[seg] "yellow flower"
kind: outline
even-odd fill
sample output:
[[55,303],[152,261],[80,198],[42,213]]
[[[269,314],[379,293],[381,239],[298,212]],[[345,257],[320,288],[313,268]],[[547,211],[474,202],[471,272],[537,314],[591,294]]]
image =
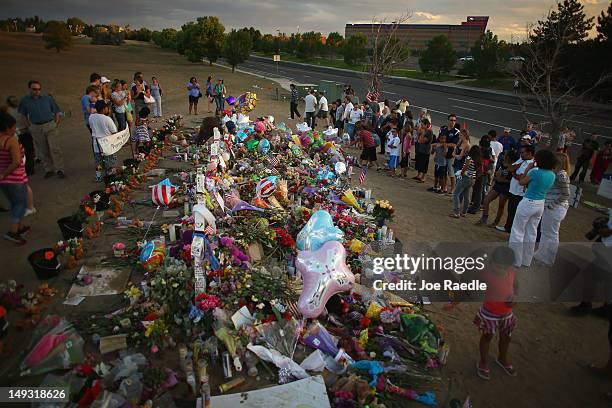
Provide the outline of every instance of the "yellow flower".
[[145,337],[147,337],[147,338],[151,335],[153,328],[153,324],[152,324],[146,329],[145,333]]

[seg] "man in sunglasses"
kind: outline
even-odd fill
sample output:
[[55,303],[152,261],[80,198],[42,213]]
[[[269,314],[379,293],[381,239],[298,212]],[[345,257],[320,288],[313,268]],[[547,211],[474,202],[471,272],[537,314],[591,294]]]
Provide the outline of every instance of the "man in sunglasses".
[[449,194],[453,193],[455,187],[456,179],[453,166],[454,162],[454,151],[460,139],[460,129],[457,123],[457,117],[453,112],[447,116],[448,121],[446,126],[442,126],[439,132],[439,136],[442,135],[446,136],[446,144],[448,148],[446,156],[447,176],[450,180],[449,190],[443,191]]
[[45,178],[51,177],[55,174],[60,178],[65,178],[63,156],[59,143],[59,128],[61,110],[51,95],[42,93],[42,87],[40,82],[31,79],[28,84],[30,94],[23,97],[19,105],[18,112],[22,115],[32,135],[37,156],[41,159],[45,172]]

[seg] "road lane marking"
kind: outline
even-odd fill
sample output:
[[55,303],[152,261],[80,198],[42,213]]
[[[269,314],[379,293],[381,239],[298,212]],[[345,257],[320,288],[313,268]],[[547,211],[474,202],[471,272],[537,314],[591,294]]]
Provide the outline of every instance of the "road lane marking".
[[[457,117],[475,122],[489,125],[502,128],[506,128],[506,127],[514,131],[520,132],[520,129],[517,129],[504,125],[497,124],[480,120],[468,117],[467,116],[457,115]],[[433,112],[441,114],[448,116],[451,113],[435,110],[427,107],[423,107],[416,105],[412,105],[410,106],[415,107],[421,109],[427,109],[428,112]]]
[[[454,98],[449,98],[449,100],[457,101],[467,103],[484,106],[496,109],[506,110],[523,114],[543,117],[548,118],[547,115],[519,110],[487,104],[475,102]],[[566,119],[567,122],[571,122],[586,125],[608,129],[612,129],[612,127],[599,124],[579,121],[578,120]]]
[[466,110],[471,111],[477,112],[478,111],[477,109],[473,109],[469,108],[456,105],[452,105],[452,107],[453,107]]

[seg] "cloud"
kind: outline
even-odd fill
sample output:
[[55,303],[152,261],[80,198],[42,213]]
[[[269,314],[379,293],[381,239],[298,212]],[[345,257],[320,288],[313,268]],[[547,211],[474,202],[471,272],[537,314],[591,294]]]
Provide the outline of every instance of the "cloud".
[[415,21],[420,21],[424,20],[434,22],[440,20],[441,16],[442,15],[437,15],[426,12],[421,11],[417,11],[412,14],[415,16]]

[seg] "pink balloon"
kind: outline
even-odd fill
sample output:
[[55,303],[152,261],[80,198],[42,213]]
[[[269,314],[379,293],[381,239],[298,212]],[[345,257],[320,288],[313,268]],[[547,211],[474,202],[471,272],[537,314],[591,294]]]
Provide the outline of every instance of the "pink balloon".
[[315,251],[299,251],[296,261],[296,268],[301,274],[304,282],[303,289],[297,304],[298,308],[305,318],[316,318],[321,314],[329,298],[337,293],[350,290],[355,281],[355,277],[346,264],[346,252],[344,247],[339,241],[328,241]]

